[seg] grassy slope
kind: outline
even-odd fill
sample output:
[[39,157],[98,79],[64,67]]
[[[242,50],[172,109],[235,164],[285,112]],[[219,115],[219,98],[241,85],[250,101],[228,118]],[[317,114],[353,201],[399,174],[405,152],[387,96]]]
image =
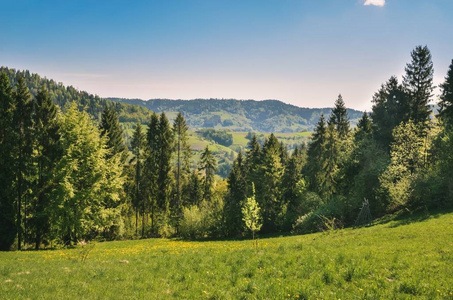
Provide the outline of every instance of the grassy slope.
[[176,297],[181,298],[261,298],[378,299],[411,298],[415,296],[422,299],[453,299],[453,214],[437,215],[407,225],[404,221],[396,221],[361,229],[347,229],[327,234],[323,233],[309,235],[261,239],[256,251],[250,240],[234,241],[189,242],[161,239],[97,243],[85,262],[80,261],[81,249],[28,252],[0,252],[0,298],[97,298],[156,299]]

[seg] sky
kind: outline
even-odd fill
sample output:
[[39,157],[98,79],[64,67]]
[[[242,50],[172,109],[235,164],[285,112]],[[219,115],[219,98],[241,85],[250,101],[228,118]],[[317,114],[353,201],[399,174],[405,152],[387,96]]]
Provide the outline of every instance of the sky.
[[22,70],[27,69],[34,73],[103,97],[190,99],[198,98],[275,99],[302,107],[331,107],[341,92],[347,107],[369,111],[373,94],[393,75],[402,77],[405,65],[410,61],[410,52],[418,45],[427,45],[431,51],[435,70],[434,80],[437,85],[443,81],[453,57],[453,0],[225,0],[97,1],[0,0],[0,65]]

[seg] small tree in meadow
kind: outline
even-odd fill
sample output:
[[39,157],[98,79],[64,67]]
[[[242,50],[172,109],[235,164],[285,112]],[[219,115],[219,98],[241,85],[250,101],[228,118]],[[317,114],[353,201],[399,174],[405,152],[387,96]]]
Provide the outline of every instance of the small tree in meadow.
[[246,199],[242,208],[243,221],[244,221],[247,228],[252,231],[252,239],[255,240],[255,233],[261,229],[262,225],[262,220],[260,212],[260,208],[255,198],[255,187],[253,182],[252,185],[252,196]]

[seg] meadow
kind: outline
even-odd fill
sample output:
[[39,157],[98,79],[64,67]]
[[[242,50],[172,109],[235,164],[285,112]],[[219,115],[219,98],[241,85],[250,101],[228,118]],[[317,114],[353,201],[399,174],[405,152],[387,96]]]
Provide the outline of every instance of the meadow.
[[153,239],[94,243],[71,249],[13,252],[0,252],[0,299],[154,299],[177,298],[206,299],[437,299],[453,299],[453,213],[437,215],[420,215],[411,218],[388,220],[374,226],[356,229],[351,228],[308,235],[259,238],[256,248],[251,240],[209,241],[184,241],[172,239]]

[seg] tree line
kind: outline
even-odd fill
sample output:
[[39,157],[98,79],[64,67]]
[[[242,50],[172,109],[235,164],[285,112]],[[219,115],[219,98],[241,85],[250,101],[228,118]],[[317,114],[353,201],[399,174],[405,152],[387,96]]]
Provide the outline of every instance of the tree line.
[[[130,148],[125,145],[117,111],[114,106],[105,103],[99,122],[93,118],[77,102],[69,102],[61,108],[54,104],[44,84],[33,97],[20,73],[13,81],[6,71],[0,74],[0,246],[1,250],[46,247],[57,245],[73,245],[82,240],[180,236],[185,238],[226,237],[242,236],[247,233],[246,223],[263,233],[287,232],[306,233],[322,229],[327,219],[339,226],[353,225],[364,199],[368,199],[371,213],[376,217],[403,209],[450,207],[453,202],[453,159],[451,155],[453,136],[453,60],[441,89],[439,113],[434,117],[429,103],[433,96],[433,66],[429,49],[418,45],[412,52],[401,83],[393,76],[374,94],[371,114],[364,113],[356,128],[351,129],[344,100],[340,94],[328,119],[321,115],[309,144],[298,146],[291,152],[272,134],[261,144],[253,134],[245,152],[237,155],[226,181],[215,178],[217,162],[208,147],[202,152],[199,165],[191,169],[192,154],[188,139],[188,126],[181,112],[171,125],[164,113],[151,115],[145,127],[140,121],[135,125]],[[253,216],[244,216],[251,211]]]

